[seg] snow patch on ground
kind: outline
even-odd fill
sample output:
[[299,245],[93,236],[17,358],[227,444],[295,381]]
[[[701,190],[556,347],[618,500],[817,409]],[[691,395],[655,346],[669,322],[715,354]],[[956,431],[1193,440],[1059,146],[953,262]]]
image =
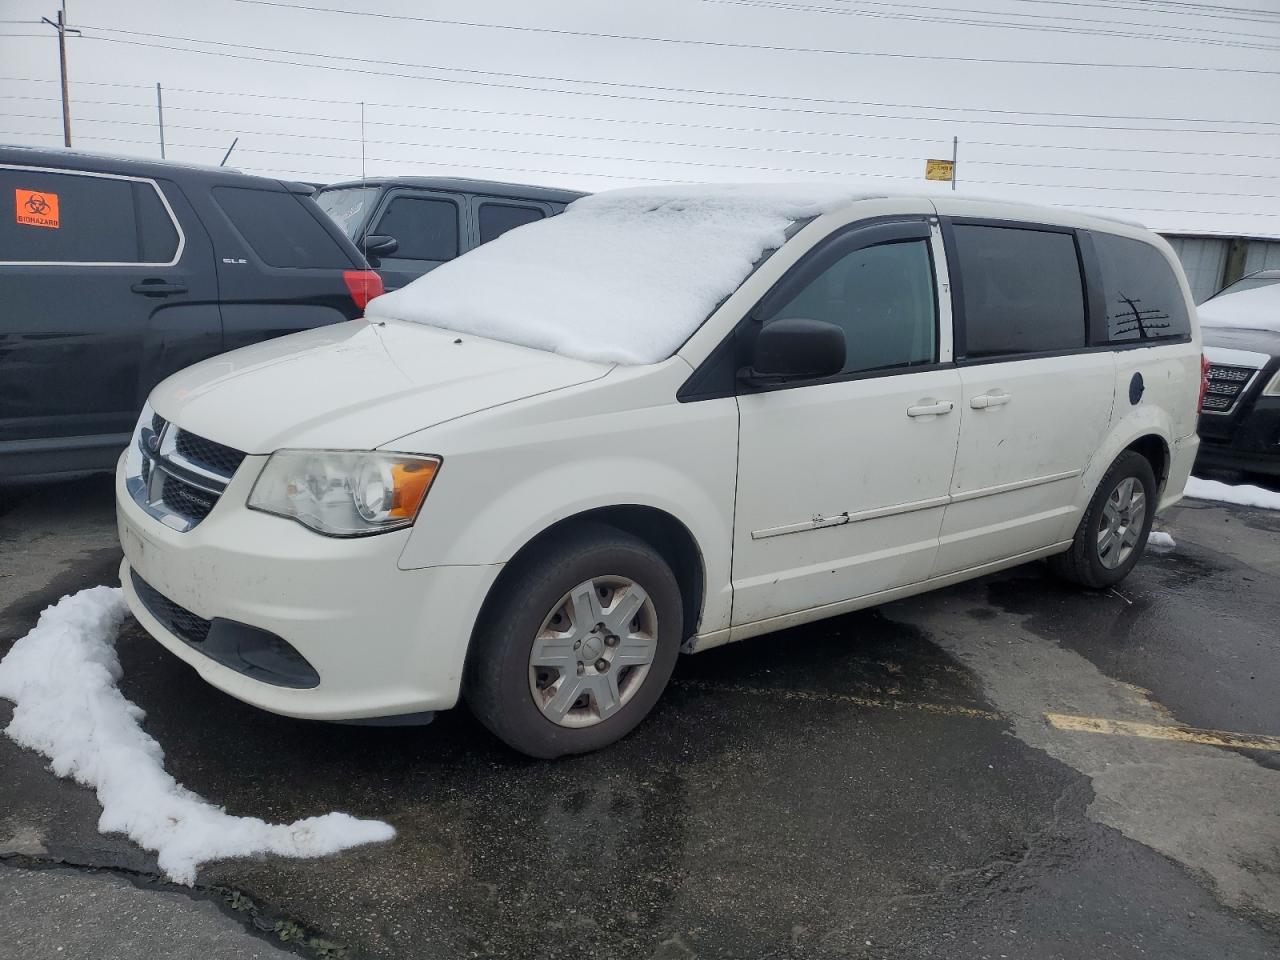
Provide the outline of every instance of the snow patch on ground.
[[1213,500],[1240,505],[1280,510],[1280,493],[1251,485],[1233,485],[1192,476],[1188,480],[1184,490],[1185,496],[1196,499]]
[[1176,543],[1169,533],[1161,531],[1151,531],[1148,540],[1148,547],[1160,552],[1168,552],[1176,549]]
[[11,739],[50,758],[50,770],[95,790],[103,811],[97,828],[103,833],[124,833],[145,849],[157,852],[159,867],[175,882],[193,885],[199,864],[218,859],[268,853],[297,858],[327,855],[352,846],[389,840],[395,833],[389,825],[336,812],[283,825],[269,824],[257,818],[232,816],[178,784],[164,769],[162,747],[140,727],[145,712],[124,697],[117,685],[122,673],[115,647],[116,634],[128,613],[121,589],[101,586],[68,596],[43,612],[35,628],[17,642],[0,663],[0,696],[15,703],[12,721],[4,731]]
[[558,216],[522,226],[434,270],[401,289],[370,301],[365,316],[415,322],[598,362],[645,365],[667,359],[746,278],[764,251],[782,246],[789,224],[838,208],[866,194],[827,185],[748,185],[742,184],[612,190],[579,199]]

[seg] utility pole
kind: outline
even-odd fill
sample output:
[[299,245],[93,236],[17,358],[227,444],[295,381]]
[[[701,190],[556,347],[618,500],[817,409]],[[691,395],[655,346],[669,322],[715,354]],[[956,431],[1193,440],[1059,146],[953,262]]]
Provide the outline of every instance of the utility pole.
[[156,84],[156,93],[158,117],[160,154],[162,159],[166,158],[165,148],[164,127],[163,111],[162,90],[161,85],[158,81]]
[[61,81],[62,115],[63,121],[64,145],[69,148],[72,144],[69,105],[68,78],[66,50],[66,36],[68,32],[78,35],[80,31],[66,27],[66,19],[65,0],[62,0],[61,9],[57,12],[57,22],[50,20],[46,17],[41,17],[43,22],[55,28],[58,32]]
[[952,175],[951,179],[953,192],[956,188],[956,181],[958,170],[958,137],[953,137]]

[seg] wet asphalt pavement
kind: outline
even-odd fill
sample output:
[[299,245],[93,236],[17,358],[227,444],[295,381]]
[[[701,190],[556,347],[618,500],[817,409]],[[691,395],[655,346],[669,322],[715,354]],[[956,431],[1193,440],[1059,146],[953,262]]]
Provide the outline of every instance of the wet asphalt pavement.
[[[499,746],[461,709],[424,728],[345,727],[275,718],[217,693],[130,623],[119,641],[126,695],[141,706],[177,780],[231,812],[284,821],[337,809],[390,821],[399,833],[391,843],[306,862],[271,858],[206,864],[190,893],[158,880],[153,858],[122,837],[97,834],[98,804],[89,791],[48,774],[41,759],[0,737],[0,929],[21,928],[33,945],[45,910],[52,943],[66,934],[60,885],[96,884],[100,929],[47,956],[111,956],[111,917],[172,932],[173,956],[191,955],[178,934],[204,937],[211,903],[230,919],[218,942],[242,936],[244,957],[288,951],[357,957],[606,957],[1273,958],[1280,954],[1280,752],[1058,729],[1045,714],[1280,736],[1280,514],[1190,501],[1161,518],[1178,547],[1146,558],[1118,591],[1094,593],[1061,586],[1039,564],[880,608],[684,658],[656,713],[626,741],[598,755],[551,763],[523,760]],[[15,495],[0,510],[0,653],[34,624],[38,611],[68,591],[114,581],[118,562],[108,481],[93,479]]]

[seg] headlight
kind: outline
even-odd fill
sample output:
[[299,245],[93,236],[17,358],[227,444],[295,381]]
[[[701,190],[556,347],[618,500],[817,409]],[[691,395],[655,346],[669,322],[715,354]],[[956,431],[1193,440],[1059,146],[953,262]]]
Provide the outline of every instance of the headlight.
[[411,525],[439,469],[441,458],[388,453],[308,450],[285,450],[274,453],[258,478],[248,500],[249,508],[296,520],[303,525],[324,535],[349,537],[380,533]]
[[1264,389],[1263,394],[1267,396],[1280,396],[1280,371],[1278,371]]
[[155,415],[150,403],[145,402],[130,440],[129,445],[125,452],[125,469],[127,477],[136,477],[142,475],[143,465],[142,446],[147,438],[154,433],[153,426]]

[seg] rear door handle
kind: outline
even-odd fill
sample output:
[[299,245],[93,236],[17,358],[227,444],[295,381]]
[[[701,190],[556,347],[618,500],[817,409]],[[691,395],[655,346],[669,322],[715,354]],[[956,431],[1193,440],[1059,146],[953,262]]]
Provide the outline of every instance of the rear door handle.
[[931,401],[927,400],[915,405],[909,406],[906,411],[908,417],[918,417],[949,414],[952,410],[954,405],[951,401]]
[[186,284],[178,282],[171,282],[159,279],[146,279],[131,285],[132,292],[151,297],[160,297],[189,292]]
[[974,409],[983,409],[1003,405],[1011,401],[1011,395],[998,390],[981,395],[973,396],[970,400],[970,406]]

